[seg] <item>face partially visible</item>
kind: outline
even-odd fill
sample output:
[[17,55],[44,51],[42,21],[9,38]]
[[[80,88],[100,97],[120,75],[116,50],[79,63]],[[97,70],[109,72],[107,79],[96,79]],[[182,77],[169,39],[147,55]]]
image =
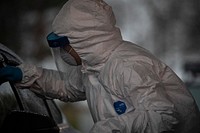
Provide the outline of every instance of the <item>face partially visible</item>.
[[[47,39],[49,46],[52,50],[53,51],[53,55],[58,57],[59,56],[60,56],[62,60],[66,63],[70,65],[77,66],[82,64],[81,58],[80,57],[77,53],[71,46],[67,36],[59,36],[53,32],[51,32],[47,37]],[[58,59],[59,58],[55,59],[58,60]]]

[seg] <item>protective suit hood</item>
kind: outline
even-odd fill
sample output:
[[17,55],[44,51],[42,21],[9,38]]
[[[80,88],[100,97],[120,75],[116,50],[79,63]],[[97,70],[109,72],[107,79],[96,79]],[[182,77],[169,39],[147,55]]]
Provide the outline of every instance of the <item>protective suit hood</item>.
[[53,23],[53,32],[59,35],[63,35],[68,37],[70,41],[70,44],[75,50],[82,59],[82,65],[85,72],[89,70],[95,71],[99,71],[105,63],[111,54],[120,44],[122,40],[121,34],[119,29],[115,26],[116,22],[115,17],[113,13],[112,8],[103,1],[99,0],[69,0],[62,8],[56,17]]

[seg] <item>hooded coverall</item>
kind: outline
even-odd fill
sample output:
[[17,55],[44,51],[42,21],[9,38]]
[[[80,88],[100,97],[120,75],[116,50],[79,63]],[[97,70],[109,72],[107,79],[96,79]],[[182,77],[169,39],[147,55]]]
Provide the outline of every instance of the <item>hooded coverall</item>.
[[21,88],[28,87],[35,92],[53,98],[68,102],[74,102],[83,100],[87,100],[90,111],[94,121],[94,125],[90,132],[95,133],[160,133],[166,131],[173,131],[177,133],[197,133],[199,125],[199,111],[195,102],[192,96],[178,76],[165,64],[158,59],[145,49],[135,44],[123,40],[120,31],[116,26],[116,21],[111,7],[103,1],[95,0],[69,0],[62,8],[56,17],[53,23],[53,32],[59,35],[68,37],[71,45],[81,58],[82,62],[82,66],[67,66],[67,73],[46,69],[33,65],[23,64],[19,66],[23,72],[23,80],[16,85]]

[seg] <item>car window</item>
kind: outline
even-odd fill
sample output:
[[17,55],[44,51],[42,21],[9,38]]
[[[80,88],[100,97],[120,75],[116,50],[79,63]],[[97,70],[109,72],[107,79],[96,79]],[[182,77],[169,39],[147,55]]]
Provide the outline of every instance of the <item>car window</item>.
[[[57,123],[61,123],[62,121],[62,116],[60,111],[54,103],[54,101],[52,100],[47,100],[43,98],[39,97],[34,93],[27,88],[25,89],[16,89],[17,93],[16,95],[16,92],[14,93],[9,83],[4,84],[6,85],[0,85],[1,90],[0,91],[0,116],[5,116],[0,118],[0,123],[8,112],[8,110],[23,110],[40,114],[46,115],[52,117],[56,122]],[[6,65],[8,62],[8,65],[18,65],[22,63],[24,63],[23,62],[20,57],[19,57],[12,51],[5,46],[0,43],[0,54],[4,57],[6,58]]]
[[[36,94],[27,89],[19,89],[18,91],[20,99],[22,103],[23,107],[25,111],[32,112],[53,117],[53,118],[57,124],[59,124],[63,122],[62,117],[62,115],[59,109],[53,100],[47,100],[37,96]],[[6,115],[13,110],[20,110],[19,105],[19,104],[16,99],[16,97],[9,83],[8,82],[1,85],[0,86],[0,125],[0,127]]]
[[56,122],[57,123],[61,123],[62,121],[62,117],[60,113],[60,112],[57,107],[53,102],[53,100],[47,100],[44,98],[40,97],[31,91],[27,89],[19,89],[19,93],[24,109],[27,111],[33,112],[46,115],[50,117],[54,117],[53,118]]
[[57,124],[61,124],[63,122],[62,115],[60,110],[56,104],[53,100],[46,100],[48,104],[50,109],[51,109],[51,113],[53,118]]
[[194,98],[196,103],[197,103],[199,110],[200,108],[200,96],[199,98],[200,90],[200,83],[198,83],[194,84],[196,83],[188,85],[188,87]]
[[43,100],[35,95],[34,93],[27,89],[18,89],[19,95],[25,111],[28,111],[41,114],[49,116],[47,115],[49,115]]
[[5,117],[10,111],[15,110],[19,110],[19,107],[16,99],[11,87],[10,86],[8,82],[6,83],[5,83],[1,85],[0,86],[0,126],[1,126],[3,121]]

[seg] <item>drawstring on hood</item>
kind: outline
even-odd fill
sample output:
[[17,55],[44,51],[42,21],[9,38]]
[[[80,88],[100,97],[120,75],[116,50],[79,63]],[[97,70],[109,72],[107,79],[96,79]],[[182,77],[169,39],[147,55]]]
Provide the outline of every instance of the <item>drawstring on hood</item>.
[[102,0],[69,0],[63,7],[58,14],[55,19],[53,23],[53,32],[59,35],[66,36],[69,38],[70,44],[79,55],[82,60],[82,65],[84,70],[89,71],[89,70],[94,71],[99,71],[105,63],[111,54],[114,49],[119,46],[122,40],[121,34],[119,28],[115,27],[116,23],[115,17],[113,13],[112,8],[108,5]]

